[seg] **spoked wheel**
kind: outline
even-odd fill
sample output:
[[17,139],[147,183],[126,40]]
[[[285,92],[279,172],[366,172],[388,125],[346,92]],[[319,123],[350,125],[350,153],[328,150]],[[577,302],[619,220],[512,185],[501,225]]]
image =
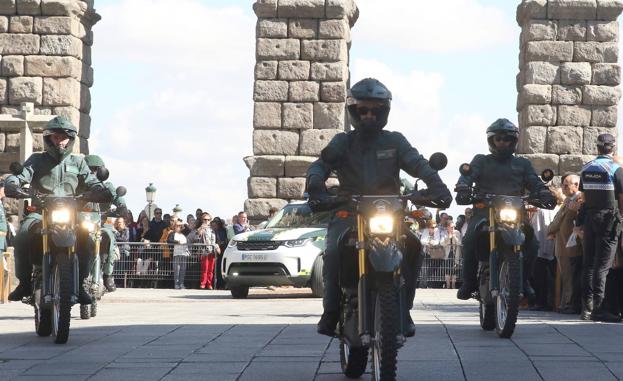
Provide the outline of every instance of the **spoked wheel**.
[[67,343],[70,327],[71,309],[72,305],[71,301],[72,291],[72,263],[69,256],[63,253],[56,256],[55,260],[56,262],[53,268],[53,296],[52,323],[53,333],[55,337],[55,343],[60,344]]
[[395,380],[396,376],[397,355],[399,346],[398,336],[401,332],[399,319],[400,313],[398,299],[398,293],[391,277],[377,279],[377,292],[375,305],[374,318],[375,335],[372,350],[372,380],[378,381]]
[[350,378],[359,378],[365,371],[368,359],[368,348],[363,347],[351,348],[347,342],[343,339],[340,339],[340,360],[343,374]]
[[482,329],[486,331],[490,331],[494,329],[496,324],[495,317],[495,308],[494,304],[488,304],[481,300],[479,305],[480,319],[480,324]]
[[499,336],[503,338],[510,338],[514,331],[516,324],[518,312],[520,289],[520,253],[516,253],[512,251],[506,251],[501,264],[499,274],[499,292],[496,298],[495,311],[496,309],[496,331]]

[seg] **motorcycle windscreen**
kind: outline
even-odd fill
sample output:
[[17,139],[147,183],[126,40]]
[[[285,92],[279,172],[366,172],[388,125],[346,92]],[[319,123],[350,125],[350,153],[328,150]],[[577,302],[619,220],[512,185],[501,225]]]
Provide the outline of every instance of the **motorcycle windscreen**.
[[63,248],[73,247],[76,242],[76,235],[73,229],[66,227],[56,226],[52,226],[49,230],[49,236],[51,237],[52,241],[56,247]]

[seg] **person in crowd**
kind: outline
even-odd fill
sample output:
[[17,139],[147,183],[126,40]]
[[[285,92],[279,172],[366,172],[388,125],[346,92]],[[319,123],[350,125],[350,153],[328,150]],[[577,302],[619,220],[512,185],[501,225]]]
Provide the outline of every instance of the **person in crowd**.
[[220,217],[215,217],[211,224],[212,230],[215,232],[216,240],[220,250],[216,256],[215,273],[216,271],[216,289],[224,289],[225,285],[224,280],[222,275],[222,271],[223,255],[228,244],[227,233],[224,223]]
[[537,255],[532,265],[531,278],[531,283],[534,287],[535,295],[534,304],[529,308],[534,311],[548,311],[552,310],[554,306],[554,302],[556,271],[556,262],[554,254],[555,246],[553,240],[548,239],[548,228],[562,203],[564,198],[559,189],[551,187],[552,194],[557,198],[557,205],[553,210],[541,209],[536,209],[533,214],[530,221],[535,238],[538,242],[538,250]]
[[465,215],[463,214],[461,214],[457,216],[456,225],[455,223],[455,228],[459,233],[462,237],[461,230],[462,228],[465,224]]
[[146,214],[141,217],[139,221],[141,226],[140,231],[140,235],[139,242],[143,242],[143,245],[138,247],[136,273],[137,275],[146,274],[149,270],[150,265],[153,260],[152,248],[149,245],[150,227],[151,225],[148,218]]
[[446,222],[449,216],[446,212],[440,212],[439,208],[438,210],[437,208],[436,215],[436,222],[439,227],[445,227]]
[[173,261],[174,283],[174,289],[185,289],[185,278],[187,265],[190,254],[188,249],[187,238],[181,233],[185,223],[180,219],[178,219],[172,222],[173,231],[170,231],[167,237],[166,242],[173,245]]
[[226,226],[227,234],[228,241],[232,239],[236,234],[234,230],[234,225],[238,224],[238,215],[234,215],[233,217],[232,215],[231,223]]
[[[322,151],[320,158],[310,165],[307,174],[307,188],[312,203],[324,200],[328,195],[325,182],[334,169],[340,182],[340,192],[353,194],[368,193],[377,194],[400,193],[400,173],[401,168],[410,175],[422,179],[427,185],[426,193],[419,192],[413,195],[412,203],[435,205],[440,208],[448,207],[452,200],[451,194],[437,173],[401,133],[383,130],[387,122],[391,104],[391,93],[379,80],[368,78],[355,84],[349,91],[348,104],[349,119],[354,129],[346,133],[337,134]],[[331,220],[328,226],[323,266],[324,293],[323,302],[324,311],[317,327],[318,333],[333,336],[339,317],[339,253],[338,244],[341,236],[354,225],[354,218],[341,219],[336,217]],[[406,238],[402,271],[405,280],[404,307],[404,332],[407,337],[415,335],[415,328],[409,312],[413,305],[419,267],[422,258],[419,244],[414,236],[409,234]]]
[[436,264],[434,257],[438,257],[441,252],[442,254],[442,249],[439,245],[439,235],[436,220],[431,218],[424,224],[423,223],[419,238],[422,245],[422,249],[424,257],[425,265],[422,266],[423,271],[419,283],[422,288],[428,288],[428,282],[435,270]]
[[473,214],[472,208],[466,208],[464,212],[465,220],[465,221],[459,229],[458,225],[457,228],[460,232],[461,233],[461,237],[465,237],[465,235],[467,231],[468,226]]
[[614,136],[606,133],[598,136],[597,141],[598,157],[584,166],[581,173],[579,190],[584,192],[584,201],[576,221],[576,227],[583,229],[583,257],[582,306],[581,319],[599,321],[619,321],[619,317],[608,312],[603,305],[606,278],[613,261],[616,251],[620,232],[622,228],[620,212],[623,208],[623,168],[613,160],[615,141]]
[[448,219],[446,223],[445,233],[443,238],[440,238],[440,245],[445,249],[445,263],[444,267],[445,273],[445,288],[450,289],[456,288],[456,275],[461,256],[461,239],[460,232],[455,227],[455,225],[452,219]]
[[239,234],[253,230],[248,221],[247,214],[243,211],[242,211],[238,213],[238,221],[237,223],[233,225],[233,228],[235,235]]
[[140,224],[138,219],[134,221],[133,213],[129,210],[128,209],[127,218],[127,225],[126,223],[129,233],[129,242],[137,242],[140,238]]
[[581,283],[582,261],[582,239],[576,236],[572,240],[574,225],[582,200],[579,190],[580,177],[576,174],[570,174],[563,177],[562,182],[562,189],[565,199],[548,228],[548,238],[555,240],[555,253],[557,261],[560,284],[560,296],[558,311],[563,314],[579,314],[581,307]]
[[[169,226],[163,230],[161,237],[159,241],[161,243],[168,243],[168,238],[170,234],[175,231],[175,227],[178,223],[178,219],[173,218],[169,218],[164,220],[169,222]],[[171,256],[170,246],[166,245],[161,245],[162,253],[162,259],[169,259]]]
[[186,223],[183,230],[183,234],[188,237],[188,236],[196,227],[196,219],[194,215],[190,214],[189,213],[186,217]]
[[128,228],[123,217],[118,217],[114,223],[114,232],[119,251],[121,258],[126,258],[130,256],[130,247],[127,242],[130,242],[130,233]]
[[149,234],[146,238],[151,242],[159,242],[162,236],[163,230],[169,226],[169,222],[164,220],[162,210],[161,208],[156,208],[154,212],[154,216],[151,222],[149,228]]
[[212,218],[210,214],[206,212],[204,212],[201,217],[202,225],[198,228],[188,237],[190,244],[199,244],[196,248],[196,252],[200,255],[201,269],[200,284],[199,288],[211,290],[214,289],[215,256],[220,253],[220,248],[217,243],[215,232],[212,230],[211,225]]
[[[486,131],[490,155],[477,154],[470,163],[471,173],[460,177],[455,189],[457,193],[456,200],[459,205],[467,205],[474,202],[472,185],[478,193],[522,196],[529,191],[532,196],[540,199],[543,207],[554,208],[555,200],[551,193],[535,172],[529,160],[514,155],[518,140],[519,130],[513,123],[506,119],[497,119]],[[478,287],[477,277],[478,259],[475,246],[477,233],[475,229],[479,222],[488,219],[489,209],[483,208],[476,210],[469,221],[466,233],[463,238],[463,274],[464,280],[457,294],[457,298],[463,300],[469,299]],[[527,239],[524,246],[535,245]],[[527,292],[528,286],[524,284],[524,291]]]
[[201,208],[197,208],[195,214],[195,228],[199,228],[202,224],[202,217],[203,211]]

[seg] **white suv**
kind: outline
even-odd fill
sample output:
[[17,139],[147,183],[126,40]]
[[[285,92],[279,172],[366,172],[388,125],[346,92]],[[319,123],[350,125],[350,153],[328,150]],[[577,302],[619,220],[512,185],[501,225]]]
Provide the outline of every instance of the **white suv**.
[[306,203],[301,201],[288,204],[275,215],[263,229],[239,234],[233,237],[224,253],[222,269],[223,277],[226,281],[234,298],[247,298],[249,287],[258,286],[275,286],[292,285],[298,287],[311,287],[315,296],[322,297],[323,292],[322,279],[322,254],[325,248],[325,241],[327,226],[331,216],[331,212],[312,213]]

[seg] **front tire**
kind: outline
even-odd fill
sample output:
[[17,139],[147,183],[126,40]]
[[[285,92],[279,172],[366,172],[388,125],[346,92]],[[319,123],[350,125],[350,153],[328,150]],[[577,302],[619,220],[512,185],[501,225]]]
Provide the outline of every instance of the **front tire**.
[[35,329],[38,336],[45,337],[50,336],[52,332],[52,313],[50,309],[43,309],[39,306],[35,305],[34,307],[35,313]]
[[396,379],[397,353],[399,348],[398,337],[401,333],[399,321],[400,311],[398,297],[398,293],[391,276],[377,279],[377,291],[374,315],[375,337],[372,349],[372,380],[379,381],[392,380]]
[[486,331],[490,331],[494,329],[496,325],[495,314],[495,308],[494,304],[488,304],[481,300],[479,304],[480,322],[481,328]]
[[521,270],[520,263],[520,254],[510,250],[505,252],[500,268],[499,275],[499,292],[495,300],[496,314],[496,332],[500,338],[510,338],[514,331],[516,324],[518,313],[520,290],[520,274]]
[[55,343],[60,344],[65,344],[68,340],[70,325],[72,301],[71,303],[73,279],[73,271],[71,257],[65,253],[58,253],[55,259],[56,262],[53,268],[53,281],[54,289],[53,296],[52,323],[53,333],[55,337]]
[[364,347],[354,348],[349,347],[348,344],[344,339],[340,339],[340,359],[342,371],[345,376],[349,378],[359,378],[365,371],[367,364],[369,349]]
[[247,298],[249,291],[249,287],[247,286],[234,286],[236,287],[231,287],[230,291],[233,298],[236,299],[243,299]]
[[323,269],[323,258],[320,254],[315,260],[313,265],[311,277],[311,285],[312,293],[314,297],[322,298],[324,295],[324,289],[322,267]]

